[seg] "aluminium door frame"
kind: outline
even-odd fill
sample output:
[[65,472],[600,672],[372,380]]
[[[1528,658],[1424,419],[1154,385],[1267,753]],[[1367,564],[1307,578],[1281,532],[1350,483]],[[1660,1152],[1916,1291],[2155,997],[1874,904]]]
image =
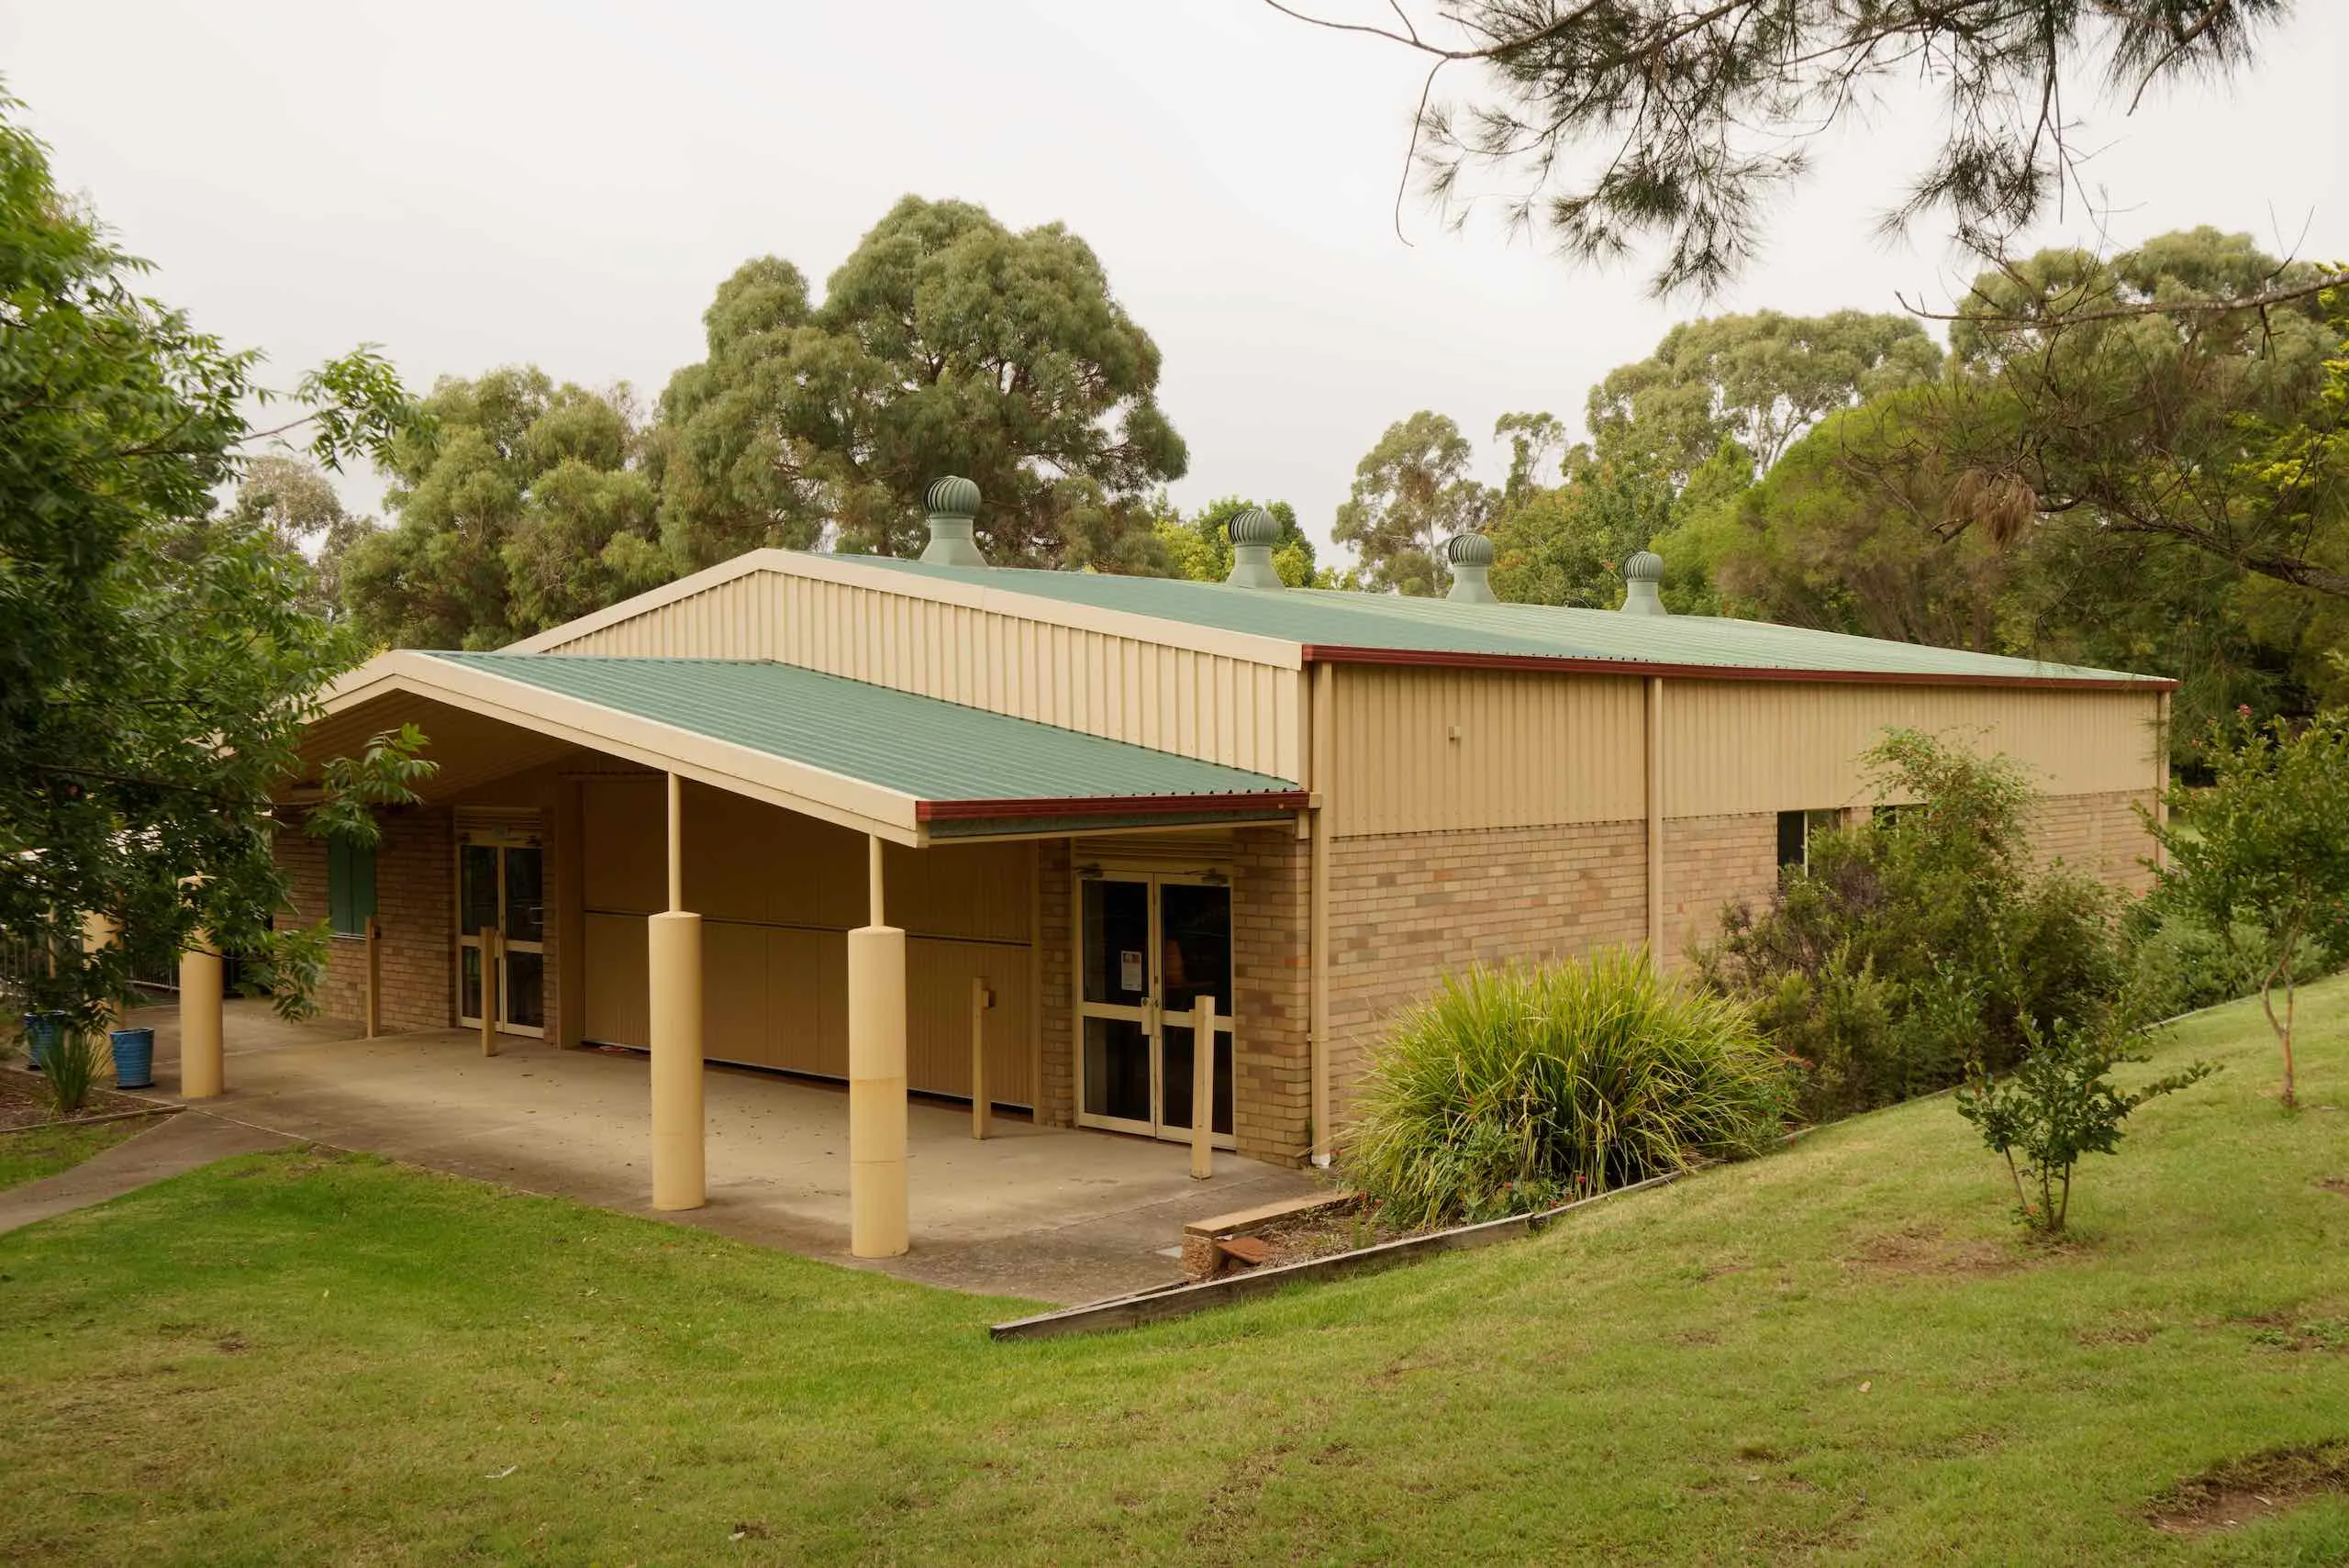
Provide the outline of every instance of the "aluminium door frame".
[[[495,848],[498,921],[502,939],[507,921],[507,849],[531,848],[540,854],[542,886],[547,851],[544,834],[539,828],[467,827],[456,830],[453,860],[455,912],[461,920],[463,908],[463,853],[468,845]],[[546,945],[543,937],[537,941],[505,940],[499,961],[496,993],[499,1016],[495,1025],[497,1033],[545,1039],[546,1028],[510,1022],[511,993],[506,953],[517,951],[541,955],[541,1012],[543,1017],[547,976],[543,961]],[[463,1006],[462,970],[466,951],[479,951],[480,934],[461,929],[457,930],[451,974],[454,1011],[459,1028],[478,1029],[482,1021],[477,1014],[466,1014]]]
[[[1094,869],[1072,874],[1071,915],[1072,1071],[1074,1120],[1080,1128],[1123,1132],[1169,1142],[1189,1142],[1192,1129],[1164,1124],[1164,1028],[1190,1028],[1188,1011],[1170,1018],[1163,1008],[1163,923],[1160,889],[1167,884],[1233,888],[1233,879],[1226,867],[1169,871],[1162,865],[1104,859]],[[1084,885],[1089,882],[1132,882],[1147,888],[1146,998],[1141,1006],[1088,1002],[1085,997],[1085,956]],[[1147,1121],[1086,1112],[1085,1022],[1089,1016],[1134,1022],[1141,1026],[1149,1055],[1152,1116]],[[1237,917],[1236,899],[1230,906],[1226,935],[1228,969],[1233,973],[1231,1011],[1216,1016],[1216,1035],[1231,1040],[1234,1132],[1210,1134],[1215,1148],[1235,1150],[1238,1112],[1238,1054],[1236,965],[1229,953]]]

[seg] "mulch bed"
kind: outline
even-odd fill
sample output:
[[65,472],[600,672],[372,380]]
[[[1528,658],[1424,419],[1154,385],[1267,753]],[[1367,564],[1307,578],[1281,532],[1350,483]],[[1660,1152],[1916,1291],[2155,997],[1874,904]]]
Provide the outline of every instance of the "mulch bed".
[[1436,1228],[1395,1226],[1383,1220],[1376,1207],[1359,1201],[1341,1207],[1317,1210],[1251,1230],[1248,1235],[1267,1244],[1267,1255],[1260,1267],[1270,1267],[1330,1256],[1430,1232]]
[[153,1108],[148,1102],[102,1087],[94,1087],[83,1110],[76,1117],[61,1118],[57,1113],[45,1080],[18,1062],[0,1068],[0,1132],[61,1121],[78,1122],[126,1112]]

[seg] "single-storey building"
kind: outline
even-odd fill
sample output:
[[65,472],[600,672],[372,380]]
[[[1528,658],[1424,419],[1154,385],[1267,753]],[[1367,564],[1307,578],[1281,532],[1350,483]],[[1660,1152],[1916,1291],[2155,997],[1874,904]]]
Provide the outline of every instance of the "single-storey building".
[[1633,557],[1620,612],[1495,603],[1483,539],[1455,539],[1448,599],[1285,589],[1269,567],[1270,518],[1242,514],[1231,581],[1221,584],[990,568],[970,542],[976,488],[956,479],[932,487],[932,544],[920,561],[758,550],[493,653],[389,651],[335,683],[303,748],[306,768],[413,721],[440,765],[419,806],[386,811],[373,851],[281,834],[302,918],[331,916],[338,934],[324,1004],[356,1017],[368,989],[386,1027],[476,1027],[651,1051],[657,1205],[699,1203],[699,1076],[703,1059],[850,1081],[857,1251],[904,1249],[904,1094],[985,1097],[1050,1124],[1190,1140],[1198,1005],[1212,1004],[1212,1137],[1246,1155],[1297,1163],[1330,1151],[1382,1020],[1458,966],[1642,943],[1669,962],[1710,932],[1725,900],[1765,896],[1818,821],[1871,800],[1859,755],[1895,724],[1953,734],[2021,760],[2045,790],[2042,849],[2120,884],[2139,880],[2149,844],[2135,812],[2164,786],[2168,681],[1662,610],[1653,556]]

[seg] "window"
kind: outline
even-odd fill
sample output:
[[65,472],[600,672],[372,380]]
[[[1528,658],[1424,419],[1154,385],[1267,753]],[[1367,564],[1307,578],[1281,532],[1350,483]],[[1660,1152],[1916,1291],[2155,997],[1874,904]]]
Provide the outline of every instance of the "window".
[[376,913],[375,868],[374,847],[331,836],[328,840],[328,921],[333,933],[340,936],[364,936],[368,919]]
[[1816,835],[1834,829],[1841,824],[1842,813],[1834,809],[1780,811],[1777,819],[1777,864],[1783,870],[1791,866],[1809,866],[1810,844]]

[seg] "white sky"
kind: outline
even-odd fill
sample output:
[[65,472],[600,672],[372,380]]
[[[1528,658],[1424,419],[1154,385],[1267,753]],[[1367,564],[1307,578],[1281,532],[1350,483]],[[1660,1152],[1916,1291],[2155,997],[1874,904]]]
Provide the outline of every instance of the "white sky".
[[[939,3],[419,3],[368,7],[239,0],[7,0],[0,6],[0,75],[50,147],[61,183],[89,194],[128,249],[159,263],[153,289],[233,344],[262,348],[279,383],[363,339],[383,344],[413,386],[525,360],[589,385],[629,380],[648,406],[674,368],[702,357],[699,317],[718,283],[750,255],[780,253],[819,283],[902,193],[976,200],[1014,228],[1063,219],[1102,255],[1114,288],[1164,354],[1162,400],[1193,454],[1186,505],[1230,493],[1290,500],[1323,539],[1358,460],[1387,423],[1424,406],[1456,417],[1497,477],[1492,420],[1506,410],[1545,407],[1575,421],[1588,386],[1612,366],[1644,356],[1672,321],[1710,309],[1895,309],[1894,291],[1944,302],[1965,279],[1930,231],[1892,248],[1871,237],[1932,122],[1889,104],[1876,124],[1822,150],[1809,181],[1779,212],[1767,261],[1712,306],[1647,299],[1641,268],[1582,273],[1488,226],[1453,236],[1414,197],[1397,240],[1391,204],[1420,70],[1400,49],[1302,27],[1252,0],[942,0]],[[2349,172],[2335,95],[2349,69],[2349,17],[2336,0],[2307,0],[2261,72],[2232,90],[2174,93],[2129,120],[2099,107],[2090,124],[2114,241],[2209,222],[2318,260],[2349,258]],[[1386,17],[1379,0],[1319,0],[1321,15]],[[2094,238],[2079,212],[2047,240]]]

